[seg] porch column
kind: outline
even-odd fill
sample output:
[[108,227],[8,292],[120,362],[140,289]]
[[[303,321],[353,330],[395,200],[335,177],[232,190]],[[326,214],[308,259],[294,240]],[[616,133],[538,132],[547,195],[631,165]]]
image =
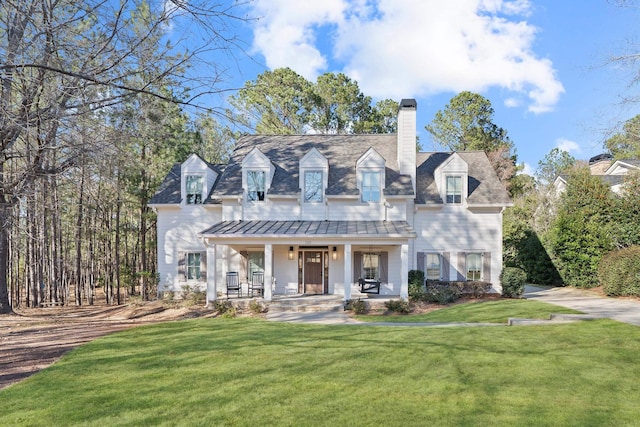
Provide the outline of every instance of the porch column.
[[210,302],[217,300],[217,295],[216,276],[217,272],[216,268],[217,262],[216,260],[217,246],[216,244],[211,245],[207,244],[206,249],[206,262],[207,266],[206,275],[206,281],[207,285],[206,290],[206,306],[208,307]]
[[408,260],[409,247],[407,243],[401,245],[400,256],[400,273],[401,277],[400,288],[400,298],[404,300],[408,300]]
[[264,249],[264,301],[271,301],[272,299],[273,268],[273,249],[272,244],[265,244]]
[[351,244],[344,244],[344,301],[351,300],[351,285],[353,273],[352,272],[352,263],[353,265],[352,256],[352,249]]

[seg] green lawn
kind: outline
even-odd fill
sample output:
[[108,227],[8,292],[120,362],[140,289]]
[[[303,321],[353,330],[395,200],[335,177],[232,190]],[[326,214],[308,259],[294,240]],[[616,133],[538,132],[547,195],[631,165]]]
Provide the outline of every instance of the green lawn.
[[414,315],[363,315],[355,317],[360,321],[373,322],[456,322],[487,323],[506,323],[509,318],[549,319],[550,313],[581,313],[578,311],[542,302],[519,299],[505,299],[503,300],[494,300],[456,305],[427,313]]
[[33,425],[154,426],[158,425],[293,426],[329,425],[334,426],[536,426],[613,426],[636,425],[640,417],[640,383],[637,376],[640,363],[640,327],[604,320],[547,326],[434,328],[342,325],[336,326],[275,323],[252,319],[199,319],[140,327],[108,336],[76,349],[56,364],[21,383],[0,391],[0,426]]

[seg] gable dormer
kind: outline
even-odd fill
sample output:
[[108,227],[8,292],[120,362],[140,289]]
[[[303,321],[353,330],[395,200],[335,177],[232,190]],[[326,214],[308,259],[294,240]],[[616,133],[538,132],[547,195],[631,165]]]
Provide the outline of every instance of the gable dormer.
[[463,206],[467,204],[468,186],[468,164],[459,154],[454,152],[434,171],[434,178],[440,195],[445,205],[458,206]]
[[385,171],[386,161],[375,149],[369,148],[356,162],[357,187],[360,192],[362,202],[373,203],[378,203],[382,202],[382,196],[385,184]]
[[301,190],[303,203],[315,203],[324,201],[324,197],[325,191],[328,185],[328,179],[329,167],[327,158],[322,155],[316,148],[312,148],[309,152],[302,157],[299,163],[299,187]]
[[197,154],[192,154],[181,166],[181,199],[183,205],[195,205],[202,204],[211,190],[217,178],[218,174],[203,160]]
[[272,179],[275,172],[275,168],[272,162],[258,149],[254,148],[242,161],[242,186],[245,200],[249,202],[262,202],[266,201],[268,189],[270,188]]

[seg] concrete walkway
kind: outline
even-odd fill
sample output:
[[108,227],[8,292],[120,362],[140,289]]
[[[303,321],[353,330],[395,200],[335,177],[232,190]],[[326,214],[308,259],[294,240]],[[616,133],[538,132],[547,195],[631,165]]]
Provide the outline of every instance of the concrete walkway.
[[466,326],[470,327],[491,326],[506,326],[505,324],[493,323],[478,323],[456,322],[441,323],[431,322],[417,322],[413,323],[405,322],[364,322],[356,320],[348,316],[342,311],[328,311],[326,312],[285,312],[267,313],[266,319],[272,321],[298,323],[321,324],[339,324],[369,326],[388,326],[405,327],[409,326],[434,327],[453,327]]
[[[617,299],[602,297],[592,291],[561,287],[545,289],[527,285],[524,296],[526,299],[535,300],[570,308],[584,312],[594,318],[607,318],[635,325],[640,326],[640,301],[636,300]],[[325,312],[283,312],[267,313],[266,320],[284,322],[319,324],[338,324],[372,326],[398,326],[448,327],[465,326],[506,326],[505,324],[489,323],[466,323],[462,322],[450,323],[421,323],[361,322],[351,318],[343,311],[327,311]],[[548,321],[539,321],[530,322],[532,324],[547,323]],[[572,316],[561,316],[566,320]]]
[[640,301],[636,300],[603,297],[591,291],[574,288],[568,288],[561,287],[544,289],[526,285],[524,297],[527,299],[545,302],[581,311],[594,317],[607,318],[634,325],[640,326]]

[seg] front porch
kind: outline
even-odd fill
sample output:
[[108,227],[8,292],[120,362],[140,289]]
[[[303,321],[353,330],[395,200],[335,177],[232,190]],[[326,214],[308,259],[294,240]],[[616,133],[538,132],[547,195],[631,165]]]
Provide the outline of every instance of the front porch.
[[[339,296],[344,302],[359,295],[358,282],[364,278],[369,285],[378,282],[378,286],[368,287],[384,296],[408,299],[409,240],[417,236],[405,221],[227,221],[217,224],[200,234],[207,249],[206,260],[207,301],[212,301],[220,297],[233,297],[251,296],[249,284],[254,283],[253,276],[257,272],[264,284],[262,297],[269,302],[278,296],[321,295]],[[226,293],[229,274],[241,283],[232,292]]]

